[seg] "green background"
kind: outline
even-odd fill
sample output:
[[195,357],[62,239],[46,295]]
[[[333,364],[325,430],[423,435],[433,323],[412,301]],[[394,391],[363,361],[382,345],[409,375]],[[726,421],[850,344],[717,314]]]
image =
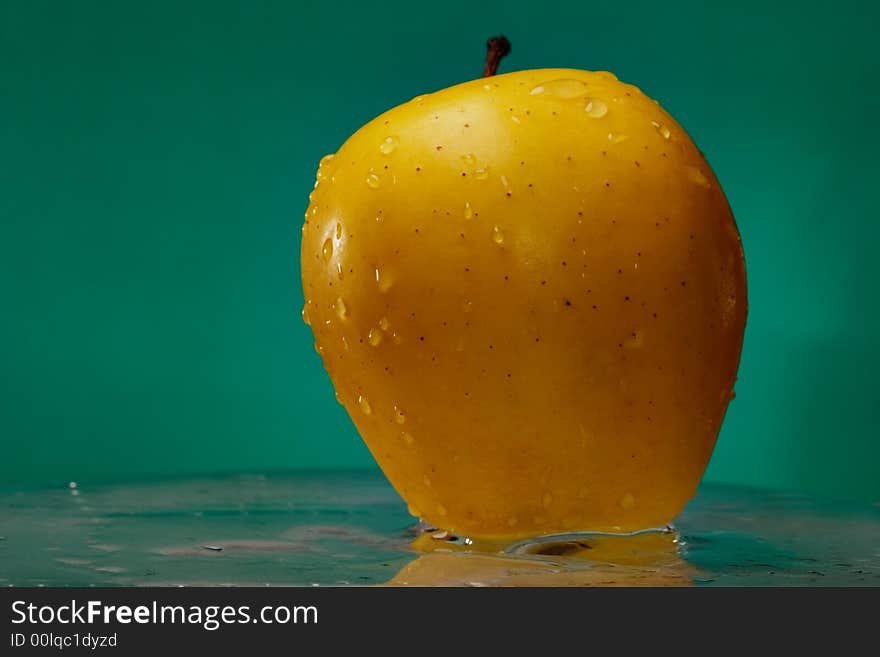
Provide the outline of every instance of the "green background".
[[376,467],[335,397],[299,315],[302,302],[298,271],[299,229],[318,160],[374,115],[408,99],[479,75],[487,35],[504,31],[515,46],[501,70],[558,66],[610,70],[659,99],[690,132],[718,173],[739,222],[748,261],[750,316],[737,391],[708,473],[711,480],[802,490],[869,501],[880,499],[877,368],[878,191],[878,117],[880,113],[875,3],[690,2],[414,2],[57,2],[1,0],[0,16],[0,484],[16,486],[242,470]]

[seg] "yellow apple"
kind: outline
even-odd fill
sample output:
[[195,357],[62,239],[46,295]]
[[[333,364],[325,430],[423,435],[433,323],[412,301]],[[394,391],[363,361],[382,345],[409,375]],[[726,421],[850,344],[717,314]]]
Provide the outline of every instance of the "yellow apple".
[[543,68],[478,79],[411,100],[370,121],[321,162],[302,233],[303,314],[340,400],[383,471],[417,517],[464,535],[507,538],[577,530],[630,531],[668,523],[694,494],[711,454],[733,390],[745,326],[747,305],[744,259],[737,227],[718,180],[685,130],[650,97],[606,72]]

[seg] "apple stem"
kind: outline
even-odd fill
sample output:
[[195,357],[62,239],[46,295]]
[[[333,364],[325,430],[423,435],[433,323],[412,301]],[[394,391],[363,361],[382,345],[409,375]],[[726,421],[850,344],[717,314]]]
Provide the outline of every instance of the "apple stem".
[[487,42],[487,52],[484,71],[482,77],[490,77],[495,75],[501,60],[503,58],[510,53],[511,49],[510,41],[503,35],[489,38]]

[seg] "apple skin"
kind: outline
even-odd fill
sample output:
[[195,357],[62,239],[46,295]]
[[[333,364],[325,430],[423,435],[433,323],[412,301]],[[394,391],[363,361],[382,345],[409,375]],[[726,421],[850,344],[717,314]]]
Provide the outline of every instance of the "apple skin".
[[745,266],[739,234],[725,195],[707,162],[682,127],[652,99],[608,73],[545,68],[482,78],[414,99],[377,117],[352,135],[334,156],[322,159],[302,233],[303,313],[337,394],[384,473],[417,517],[465,535],[510,538],[576,530],[626,532],[667,524],[693,496],[713,450],[735,383],[747,313]]

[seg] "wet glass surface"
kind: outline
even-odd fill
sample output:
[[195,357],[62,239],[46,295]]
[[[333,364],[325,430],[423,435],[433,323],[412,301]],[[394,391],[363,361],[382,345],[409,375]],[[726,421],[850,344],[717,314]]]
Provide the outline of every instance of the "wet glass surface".
[[669,531],[629,536],[572,535],[512,545],[471,542],[439,530],[417,529],[403,504],[381,474],[365,472],[222,477],[147,483],[0,492],[0,586],[296,585],[525,585],[870,586],[880,586],[880,505],[851,506],[817,501],[804,496],[706,484]]

